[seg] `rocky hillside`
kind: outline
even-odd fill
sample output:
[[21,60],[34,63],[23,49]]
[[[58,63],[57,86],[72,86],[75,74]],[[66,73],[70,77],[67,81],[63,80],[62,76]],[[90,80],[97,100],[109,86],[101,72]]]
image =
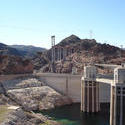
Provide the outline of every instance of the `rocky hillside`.
[[33,71],[33,65],[30,60],[21,58],[22,57],[16,56],[4,55],[0,55],[0,74],[17,74],[32,73]]
[[[63,48],[69,47],[74,50],[73,51],[72,54],[67,56],[65,60],[57,61],[55,63],[55,72],[68,73],[72,72],[72,68],[74,67],[77,68],[77,69],[80,74],[83,70],[84,64],[93,63],[104,63],[111,64],[109,63],[116,64],[121,64],[121,62],[125,62],[125,50],[121,50],[120,48],[107,44],[103,44],[99,43],[94,39],[81,39],[78,37],[74,35],[72,35],[62,40],[59,44],[55,45],[58,47],[59,46],[65,47]],[[48,63],[44,63],[44,65],[41,65],[41,67],[39,71],[44,72],[42,71],[46,72],[50,71],[51,67],[50,63],[51,61],[51,50],[52,49],[48,50],[46,54],[44,52],[43,56],[44,56],[49,60]],[[39,61],[36,63],[39,64]],[[121,57],[123,58],[120,58]]]
[[20,46],[20,45],[9,46],[2,43],[0,43],[0,74],[17,74],[32,73],[33,71],[34,66],[31,60],[31,58],[35,56],[38,52],[45,51],[45,49],[39,47],[29,46],[22,46],[24,45]]
[[[81,39],[74,35],[72,35],[64,39],[59,43],[54,46],[59,47],[67,48],[72,50],[72,53],[67,55],[65,58],[66,59],[58,60],[55,63],[55,72],[60,73],[71,73],[73,68],[77,69],[78,73],[82,73],[85,64],[93,63],[97,63],[116,64],[120,64],[125,61],[125,49],[121,50],[120,48],[107,44],[103,44],[99,43],[94,39]],[[32,46],[27,46],[29,47],[23,46],[19,46],[17,45],[13,46],[15,48],[11,48],[11,47],[4,44],[0,44],[0,60],[1,58],[0,65],[0,71],[1,75],[2,73],[6,74],[8,71],[9,75],[11,73],[28,73],[34,71],[32,70],[36,70],[36,72],[50,72],[52,68],[51,61],[51,49],[49,50],[43,51],[43,49],[41,48],[35,48]],[[30,60],[23,58],[19,57],[15,57],[17,56],[30,57]],[[56,50],[56,52],[56,57],[58,54]],[[37,53],[38,54],[33,54],[33,53]],[[11,55],[15,55],[11,57]]]

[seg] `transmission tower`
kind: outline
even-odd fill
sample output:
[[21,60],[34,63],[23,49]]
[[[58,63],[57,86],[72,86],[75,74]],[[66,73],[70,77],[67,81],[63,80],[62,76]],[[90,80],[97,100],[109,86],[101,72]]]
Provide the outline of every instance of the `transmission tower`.
[[91,30],[89,31],[90,39],[94,38],[93,37],[93,31]]
[[120,54],[121,64],[122,62],[122,55],[123,45],[120,45],[121,51],[120,49]]

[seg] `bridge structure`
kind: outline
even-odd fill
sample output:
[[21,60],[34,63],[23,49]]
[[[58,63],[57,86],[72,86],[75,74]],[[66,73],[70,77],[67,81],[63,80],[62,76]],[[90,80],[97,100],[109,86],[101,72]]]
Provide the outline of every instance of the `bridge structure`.
[[107,75],[102,75],[98,74],[95,66],[86,66],[84,69],[84,74],[82,75],[65,74],[53,73],[43,73],[31,74],[11,75],[1,75],[0,78],[0,82],[4,83],[6,81],[10,81],[17,78],[22,77],[34,76],[39,78],[44,84],[51,87],[62,94],[71,98],[74,103],[81,103],[81,111],[89,113],[99,112],[101,109],[100,105],[104,103],[110,103],[110,125],[125,125],[125,118],[124,120],[125,114],[125,107],[124,109],[125,103],[125,68],[121,66],[114,67],[114,72],[111,76]]

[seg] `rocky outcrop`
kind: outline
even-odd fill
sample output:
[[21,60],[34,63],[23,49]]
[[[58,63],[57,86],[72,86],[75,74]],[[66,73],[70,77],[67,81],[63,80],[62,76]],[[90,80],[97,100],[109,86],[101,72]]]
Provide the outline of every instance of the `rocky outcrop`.
[[47,86],[43,86],[41,87],[35,87],[20,89],[9,90],[7,93],[9,97],[14,99],[16,102],[18,104],[22,106],[22,108],[28,111],[37,110],[49,109],[54,108],[57,106],[63,106],[61,105],[71,104],[71,100],[68,98],[69,97],[63,96],[51,88]]
[[17,125],[17,124],[21,125],[21,123],[24,125],[28,124],[26,125],[33,124],[31,123],[28,121],[27,122],[28,119],[24,112],[20,109],[16,109],[18,110],[11,111],[8,115],[4,122],[0,124],[3,125],[12,125],[10,124]]
[[4,105],[8,104],[12,105],[16,105],[16,103],[9,98],[4,94],[0,94],[0,105]]
[[1,125],[41,125],[45,123],[49,123],[49,125],[60,125],[60,123],[54,121],[49,119],[41,114],[35,114],[30,112],[26,112],[24,111],[20,108],[15,110],[14,110],[9,113],[7,117],[4,121],[4,122],[1,123]]
[[63,46],[65,46],[71,44],[71,45],[74,44],[81,42],[81,39],[75,35],[72,35],[62,40],[58,45]]
[[34,65],[34,69],[36,70],[40,69],[40,68],[45,66],[46,65],[50,63],[50,62],[49,58],[45,57],[48,55],[45,53],[38,53],[37,55],[33,57],[32,62]]
[[72,72],[72,66],[73,66],[72,62],[68,61],[64,61],[66,62],[59,62],[55,64],[56,66],[56,72],[59,73],[67,73]]
[[16,104],[14,99],[13,98],[9,98],[7,94],[7,91],[10,90],[17,89],[21,89],[29,87],[41,87],[43,83],[36,78],[32,76],[22,76],[20,77],[19,77],[15,79],[9,80],[2,82],[0,82],[0,105],[3,104],[1,105],[8,104],[12,104],[10,105],[15,104]]

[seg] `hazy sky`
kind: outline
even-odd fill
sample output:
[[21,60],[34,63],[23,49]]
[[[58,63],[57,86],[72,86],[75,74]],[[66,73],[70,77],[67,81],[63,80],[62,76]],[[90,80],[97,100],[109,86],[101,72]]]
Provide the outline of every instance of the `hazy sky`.
[[94,31],[93,32],[93,37],[99,42],[104,43],[104,42],[119,46],[120,45],[125,46],[125,0],[0,0],[0,42],[7,44],[19,44],[32,45],[44,47],[48,48],[52,45],[50,40],[51,35],[56,35],[56,43],[57,43],[64,38],[72,34],[74,34],[82,38],[90,38],[90,30]]

